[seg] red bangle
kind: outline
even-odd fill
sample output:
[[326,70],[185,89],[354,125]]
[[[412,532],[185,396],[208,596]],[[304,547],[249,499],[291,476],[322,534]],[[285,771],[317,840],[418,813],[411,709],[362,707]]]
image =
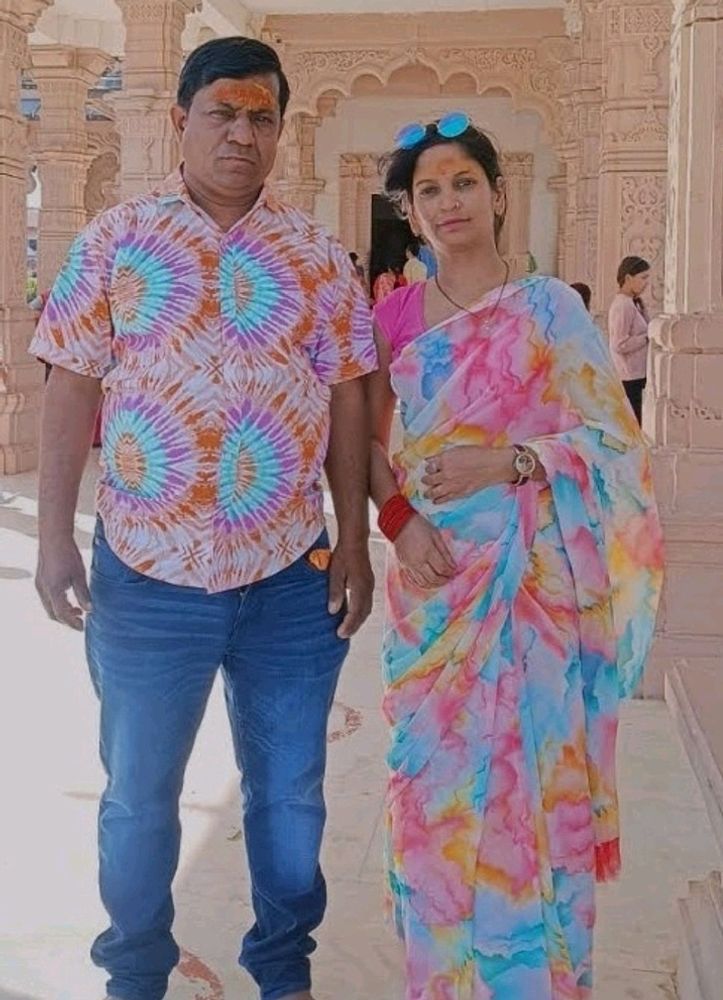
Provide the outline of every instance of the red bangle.
[[402,494],[398,493],[391,497],[381,508],[378,515],[378,526],[383,535],[393,543],[403,529],[416,512],[410,503]]

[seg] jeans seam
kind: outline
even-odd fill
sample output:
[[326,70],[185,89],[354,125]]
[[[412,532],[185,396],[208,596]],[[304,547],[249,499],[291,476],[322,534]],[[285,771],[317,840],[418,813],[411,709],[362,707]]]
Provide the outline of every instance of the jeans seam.
[[235,642],[236,635],[241,623],[241,618],[248,595],[252,585],[248,585],[239,589],[239,604],[232,627],[229,631],[229,636],[226,647],[224,651],[222,662],[225,662]]

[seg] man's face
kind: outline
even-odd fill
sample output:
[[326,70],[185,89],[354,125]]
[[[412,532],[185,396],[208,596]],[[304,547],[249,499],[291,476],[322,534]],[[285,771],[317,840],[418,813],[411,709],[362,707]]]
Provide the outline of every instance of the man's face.
[[214,189],[222,196],[233,198],[235,193],[260,188],[273,168],[282,127],[282,121],[279,103],[279,79],[274,73],[240,79],[220,79],[196,92],[189,110],[175,106],[172,112],[172,119],[181,143],[182,156],[188,176],[200,180],[205,188]]

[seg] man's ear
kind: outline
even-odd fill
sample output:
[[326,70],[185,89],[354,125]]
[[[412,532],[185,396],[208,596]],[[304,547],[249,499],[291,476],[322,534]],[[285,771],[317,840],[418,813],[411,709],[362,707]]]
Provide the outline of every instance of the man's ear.
[[174,130],[179,140],[180,140],[184,132],[188,116],[187,110],[178,105],[174,105],[170,111],[170,115]]

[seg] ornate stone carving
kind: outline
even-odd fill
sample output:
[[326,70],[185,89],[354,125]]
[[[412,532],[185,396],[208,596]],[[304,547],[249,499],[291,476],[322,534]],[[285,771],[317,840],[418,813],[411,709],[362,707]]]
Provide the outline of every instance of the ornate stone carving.
[[622,219],[624,231],[628,232],[633,228],[657,227],[665,224],[665,180],[661,175],[640,175],[623,177],[622,188]]
[[107,150],[95,158],[91,164],[88,173],[84,197],[84,206],[89,220],[96,215],[117,203],[119,199],[119,161],[117,153],[112,150]]
[[365,74],[373,74],[384,84],[394,71],[409,65],[422,65],[433,69],[442,84],[457,73],[475,74],[478,92],[482,93],[491,86],[503,85],[509,90],[518,106],[531,106],[540,112],[550,133],[556,138],[561,128],[561,110],[558,98],[561,90],[562,58],[566,42],[550,40],[540,43],[539,49],[528,46],[439,46],[412,44],[330,50],[287,47],[285,63],[292,90],[292,111],[317,111],[320,96],[333,91],[350,96],[356,77]]
[[621,133],[615,133],[610,137],[614,142],[623,145],[632,145],[667,143],[668,139],[668,123],[663,121],[658,111],[651,102],[649,102],[641,119],[630,129]]

